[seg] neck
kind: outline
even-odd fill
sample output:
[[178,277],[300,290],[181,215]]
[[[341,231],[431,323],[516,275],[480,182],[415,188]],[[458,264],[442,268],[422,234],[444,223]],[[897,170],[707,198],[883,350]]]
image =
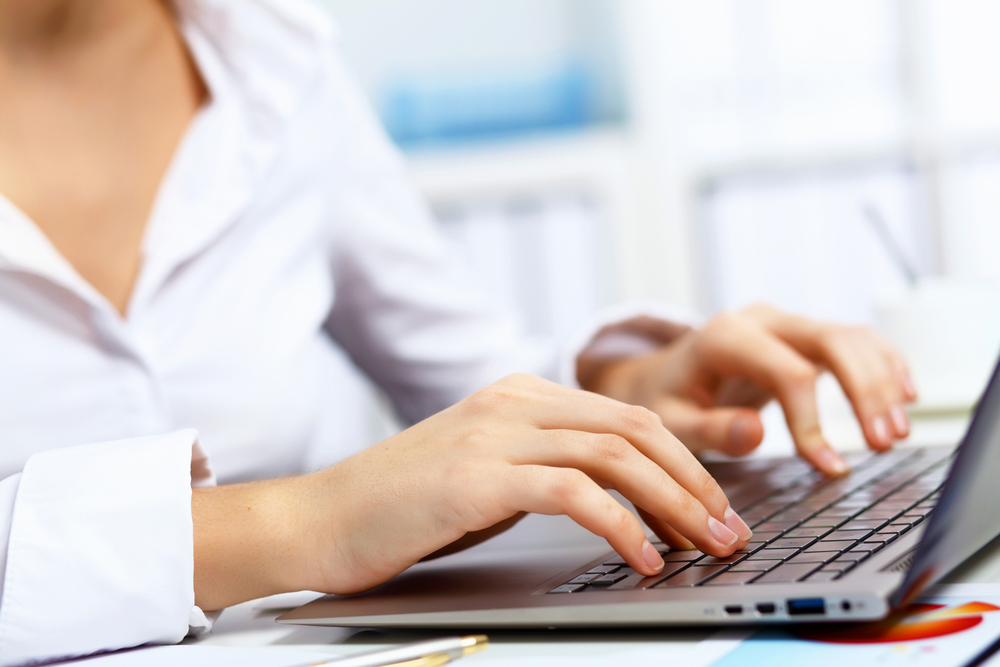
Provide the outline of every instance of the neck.
[[15,59],[59,55],[105,35],[144,10],[148,11],[152,5],[160,4],[160,0],[141,2],[134,0],[0,0],[0,50]]

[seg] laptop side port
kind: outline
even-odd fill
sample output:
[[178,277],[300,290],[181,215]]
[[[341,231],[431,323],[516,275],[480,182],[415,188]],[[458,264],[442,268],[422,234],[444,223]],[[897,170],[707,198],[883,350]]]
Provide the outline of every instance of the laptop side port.
[[776,609],[775,603],[756,603],[756,610],[759,614],[766,615],[774,614]]
[[787,599],[786,606],[789,616],[808,615],[821,615],[825,614],[825,602],[823,598],[803,598],[799,599]]
[[743,605],[728,605],[723,608],[727,616],[734,616],[743,614]]

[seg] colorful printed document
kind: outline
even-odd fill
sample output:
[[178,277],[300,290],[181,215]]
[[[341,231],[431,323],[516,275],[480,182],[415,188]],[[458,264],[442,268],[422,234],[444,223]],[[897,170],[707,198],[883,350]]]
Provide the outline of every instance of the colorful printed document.
[[717,663],[713,667],[743,667],[747,665],[766,665],[770,667],[833,667],[904,666],[962,667],[992,649],[1000,639],[1000,595],[992,585],[983,587],[984,594],[967,594],[971,586],[945,587],[879,623],[839,625],[805,625],[789,630],[764,630],[745,641]]

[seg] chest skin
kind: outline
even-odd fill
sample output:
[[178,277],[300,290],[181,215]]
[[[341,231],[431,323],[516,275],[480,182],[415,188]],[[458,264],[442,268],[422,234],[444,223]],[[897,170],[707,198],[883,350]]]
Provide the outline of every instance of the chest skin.
[[54,23],[45,35],[0,33],[0,188],[0,192],[32,219],[63,257],[124,316],[142,261],[142,240],[157,191],[184,132],[208,95],[178,32],[169,6],[157,0],[103,0],[80,4],[90,13],[84,17],[64,16],[62,29]]

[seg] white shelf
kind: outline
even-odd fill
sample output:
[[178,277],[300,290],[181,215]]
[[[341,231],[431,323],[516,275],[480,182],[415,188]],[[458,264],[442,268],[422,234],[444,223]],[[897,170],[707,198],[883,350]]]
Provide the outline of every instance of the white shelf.
[[619,129],[600,129],[573,133],[542,135],[495,143],[484,143],[412,152],[407,155],[413,176],[421,192],[435,203],[467,198],[524,193],[546,193],[554,190],[587,188],[602,194],[615,189],[627,166],[627,150],[625,136]]

